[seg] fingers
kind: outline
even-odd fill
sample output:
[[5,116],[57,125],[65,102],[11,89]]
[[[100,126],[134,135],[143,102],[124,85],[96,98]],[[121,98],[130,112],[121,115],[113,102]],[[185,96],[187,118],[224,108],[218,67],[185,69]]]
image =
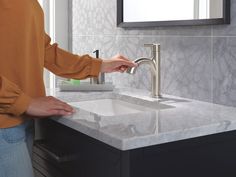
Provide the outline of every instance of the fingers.
[[67,111],[71,111],[72,112],[73,111],[73,107],[68,104],[64,102],[56,102],[55,105],[56,106],[59,108],[63,109]]
[[74,113],[76,111],[73,108],[73,107],[66,103],[60,100],[53,97],[49,97],[49,98],[52,102],[52,103],[49,110],[50,114],[55,115],[69,115]]
[[49,97],[41,97],[32,99],[31,103],[30,104],[25,112],[25,114],[33,116],[42,117],[57,115],[70,115],[74,113],[76,111],[71,106],[66,103],[55,98],[51,96],[47,96]]
[[137,64],[130,61],[127,61],[123,60],[125,61],[120,61],[120,65],[123,65],[127,67],[136,67],[137,65]]
[[56,103],[54,108],[57,109],[63,110],[69,112],[73,112],[73,107],[72,107],[69,105],[65,103]]
[[56,109],[61,109],[69,112],[73,112],[74,111],[73,107],[72,107],[68,104],[67,103],[60,100],[56,98],[52,97],[50,97],[50,98],[54,105]]
[[119,63],[121,65],[123,65],[127,67],[137,67],[137,64],[132,61],[129,60],[125,58],[120,58]]
[[123,65],[130,67],[136,67],[137,65],[137,64],[127,58],[122,55],[119,54],[114,57],[112,58],[116,59],[115,58],[120,60],[120,64]]
[[49,113],[52,115],[65,116],[72,115],[73,113],[72,112],[68,112],[64,110],[58,109],[51,109],[53,110],[49,110]]
[[107,73],[119,71],[120,72],[124,72],[130,67],[137,67],[138,65],[132,61],[131,61],[125,57],[121,55],[117,55],[111,58],[113,59],[110,60],[103,60],[101,68],[101,72]]
[[119,67],[118,70],[118,71],[122,73],[126,71],[128,68],[127,66],[123,65]]

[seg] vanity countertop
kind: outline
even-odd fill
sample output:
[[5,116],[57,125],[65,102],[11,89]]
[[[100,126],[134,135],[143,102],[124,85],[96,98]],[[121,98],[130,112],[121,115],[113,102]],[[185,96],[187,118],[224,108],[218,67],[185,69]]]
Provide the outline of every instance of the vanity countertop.
[[92,113],[79,109],[77,111],[73,116],[63,117],[52,117],[53,120],[105,143],[120,150],[128,150],[171,142],[224,132],[234,130],[236,130],[236,108],[219,105],[200,101],[167,95],[163,95],[163,98],[157,100],[150,97],[149,92],[141,90],[126,88],[121,89],[116,89],[112,92],[61,92],[58,90],[48,90],[47,94],[68,102],[75,102],[94,99],[99,99],[116,97],[121,98],[123,97],[132,101],[147,106],[152,105],[164,105],[168,108],[153,111],[141,114],[134,114],[128,117],[119,117],[114,118],[106,117],[102,117]]

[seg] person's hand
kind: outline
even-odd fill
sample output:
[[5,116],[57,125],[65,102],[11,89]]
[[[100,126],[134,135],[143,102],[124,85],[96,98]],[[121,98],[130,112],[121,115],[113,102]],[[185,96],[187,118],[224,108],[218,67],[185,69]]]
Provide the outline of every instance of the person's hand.
[[103,62],[101,68],[101,72],[105,73],[116,72],[122,72],[122,73],[126,71],[129,67],[135,67],[138,65],[133,62],[124,57],[125,56],[119,55],[117,55],[108,60],[103,60]]
[[70,115],[74,113],[75,112],[73,108],[69,105],[66,103],[55,98],[51,96],[47,96],[49,97],[42,97],[33,99],[30,104],[28,108],[25,113],[26,114],[32,116],[42,117],[49,116],[57,115],[62,116]]

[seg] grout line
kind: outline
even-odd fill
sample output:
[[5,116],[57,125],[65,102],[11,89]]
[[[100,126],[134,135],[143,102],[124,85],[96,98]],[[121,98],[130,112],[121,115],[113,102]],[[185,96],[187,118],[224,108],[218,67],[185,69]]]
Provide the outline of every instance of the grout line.
[[211,68],[211,100],[212,104],[214,101],[214,39],[213,30],[213,26],[211,29],[212,36],[211,39],[211,64],[210,62]]
[[164,37],[171,38],[171,37],[175,38],[179,37],[184,38],[213,38],[211,37],[216,38],[228,38],[228,37],[232,38],[236,38],[236,36],[213,36],[212,33],[209,37],[209,35],[205,36],[186,36],[182,35],[184,36],[178,35],[120,35],[112,34],[114,35],[110,34],[106,35],[102,34],[97,34],[99,35],[70,35],[68,36],[75,37]]

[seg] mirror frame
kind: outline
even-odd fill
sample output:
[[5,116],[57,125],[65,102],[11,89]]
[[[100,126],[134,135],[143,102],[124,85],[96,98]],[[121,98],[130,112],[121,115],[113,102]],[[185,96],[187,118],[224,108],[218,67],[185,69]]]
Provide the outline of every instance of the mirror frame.
[[230,24],[230,0],[223,0],[223,18],[208,19],[192,20],[185,20],[167,21],[156,21],[138,22],[124,22],[123,19],[123,1],[125,0],[117,0],[117,26],[120,27],[124,28],[141,27],[152,27],[171,26],[175,26],[200,25],[211,25],[226,24]]

